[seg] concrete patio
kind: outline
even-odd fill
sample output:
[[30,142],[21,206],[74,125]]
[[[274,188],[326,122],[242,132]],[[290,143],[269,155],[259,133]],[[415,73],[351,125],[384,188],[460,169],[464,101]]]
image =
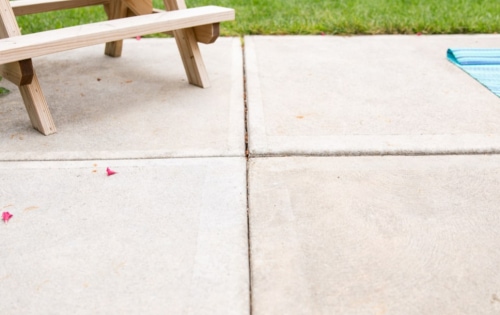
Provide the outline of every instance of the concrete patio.
[[[220,38],[214,45],[200,46],[213,87],[202,89],[188,85],[174,39],[126,40],[122,58],[106,58],[100,45],[33,60],[59,133],[45,137],[32,128],[17,88],[3,80],[0,84],[13,92],[0,100],[0,210],[14,214],[9,223],[0,222],[0,314],[493,314],[500,313],[500,193],[500,99],[446,59],[447,47],[499,47],[500,35],[395,36],[345,37],[323,36],[259,37],[231,38]],[[118,173],[110,177],[105,173],[108,167]]]

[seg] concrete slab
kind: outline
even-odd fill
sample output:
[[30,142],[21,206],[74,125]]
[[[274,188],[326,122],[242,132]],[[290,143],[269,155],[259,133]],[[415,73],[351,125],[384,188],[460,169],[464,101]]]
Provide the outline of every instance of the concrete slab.
[[123,55],[116,59],[104,56],[102,45],[52,55],[33,60],[58,130],[57,134],[45,137],[32,129],[27,114],[16,87],[2,80],[1,86],[7,85],[13,92],[7,97],[0,98],[0,160],[51,160],[144,158],[214,156],[244,156],[244,119],[242,53],[240,38],[220,38],[214,45],[200,45],[212,85],[209,89],[202,89],[188,84],[174,39],[146,39],[125,41]]
[[[245,162],[244,158],[208,158],[130,161],[22,162],[0,162],[0,211],[8,211],[15,216],[6,224],[0,221],[0,294],[2,298],[0,314],[249,314],[249,292]],[[105,170],[108,165],[119,174],[108,177]]]
[[500,156],[441,156],[393,157],[313,157],[261,158],[253,159],[250,164],[249,191],[253,314],[493,314],[500,312],[500,274],[497,269],[500,264],[500,229],[500,213],[497,208],[500,203]]
[[245,56],[246,64],[250,153],[254,155],[310,154],[319,155],[401,154],[418,154],[500,152],[500,99],[446,59],[446,50],[450,47],[497,47],[500,40],[500,35],[390,36],[335,37],[331,36],[309,37],[245,36]]

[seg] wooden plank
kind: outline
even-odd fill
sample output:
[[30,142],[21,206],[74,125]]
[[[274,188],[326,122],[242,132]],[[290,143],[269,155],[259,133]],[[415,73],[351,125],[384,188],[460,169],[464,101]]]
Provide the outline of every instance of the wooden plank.
[[[104,5],[109,20],[117,19],[139,15],[144,15],[153,13],[152,0],[110,0],[109,3]],[[110,42],[106,43],[105,50],[105,55],[113,57],[120,57],[122,53],[123,47],[123,40],[117,40],[119,41]]]
[[[0,65],[0,75],[18,86],[28,84],[32,81],[34,74],[32,63],[30,59],[17,62],[9,63],[4,65]],[[21,35],[19,27],[11,9],[8,6],[9,2],[4,0],[0,2],[0,38],[4,38]]]
[[164,0],[164,2],[165,6],[168,11],[179,10],[188,9],[184,0]]
[[[9,0],[0,0],[0,38],[3,38],[16,36],[20,36],[21,34],[20,30],[18,26],[17,21],[10,6]],[[23,58],[26,59],[28,58]]]
[[[109,4],[105,4],[106,9],[107,7],[106,11],[109,20],[119,19],[127,16],[127,7],[124,1],[120,0],[110,0]],[[106,43],[105,48],[105,55],[113,57],[120,57],[122,53],[123,44],[123,40],[119,39],[121,40]]]
[[[197,41],[206,44],[210,44],[216,41],[220,34],[220,23],[212,23],[214,24],[204,25],[194,27],[194,31],[195,35]],[[153,8],[153,13],[166,12],[164,10]],[[173,31],[163,32],[171,36],[174,36]]]
[[41,89],[40,84],[36,75],[34,75],[32,83],[28,85],[19,86],[20,91],[32,125],[38,131],[45,135],[49,135],[54,133],[57,131],[47,103]]
[[234,19],[235,13],[233,9],[214,6],[206,6],[190,9],[138,16],[115,20],[100,22],[84,25],[7,38],[0,40],[0,64],[27,59],[62,51],[79,48],[136,36],[194,27]]
[[[43,134],[48,135],[56,132],[56,128],[53,121],[52,117],[35,72],[34,71],[30,60],[26,61],[27,58],[21,58],[16,60],[20,68],[20,69],[30,67],[32,72],[31,83],[29,84],[19,86],[19,89],[29,116],[32,126]],[[22,38],[15,16],[8,0],[0,0],[0,37],[4,38],[0,42],[7,40],[13,36],[17,38]],[[14,67],[11,65],[7,65],[7,68]],[[27,71],[26,68],[20,71]]]
[[197,41],[206,44],[210,44],[215,42],[219,36],[220,32],[220,23],[213,23],[215,24],[203,25],[195,27],[194,26],[194,30],[195,36]]
[[109,0],[17,0],[15,1],[10,1],[11,6],[16,16],[46,12],[58,10],[75,8],[82,7],[105,4],[109,2]]
[[2,65],[0,65],[0,76],[1,76],[18,86],[21,86],[29,84],[32,82],[34,75],[34,71],[31,58],[17,62],[14,62]]
[[149,14],[153,13],[153,10],[152,1],[148,0],[123,0],[128,8],[131,10],[134,15],[142,15]]
[[[210,83],[206,69],[201,55],[193,28],[188,28],[184,29],[174,30],[174,35],[189,83],[204,88],[210,87]],[[171,12],[184,12],[188,10],[184,0],[164,0],[164,3],[167,10]],[[209,24],[207,23],[201,23],[194,26]],[[214,22],[220,22],[221,20]]]
[[208,76],[196,39],[193,28],[189,28],[187,29],[175,30],[174,35],[183,63],[189,83],[203,88],[207,88],[211,85]]

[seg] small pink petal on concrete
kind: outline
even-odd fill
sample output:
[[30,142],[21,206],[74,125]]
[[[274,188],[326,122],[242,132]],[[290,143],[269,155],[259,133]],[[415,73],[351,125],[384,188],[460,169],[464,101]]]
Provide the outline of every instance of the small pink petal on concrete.
[[118,173],[112,170],[108,167],[106,170],[107,174],[107,176],[110,176],[115,174]]
[[2,220],[6,223],[14,216],[8,212],[3,212],[2,215]]

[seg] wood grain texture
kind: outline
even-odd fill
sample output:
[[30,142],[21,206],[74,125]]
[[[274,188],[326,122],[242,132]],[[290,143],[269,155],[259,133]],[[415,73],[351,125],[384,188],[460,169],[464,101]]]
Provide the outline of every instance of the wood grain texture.
[[146,0],[125,0],[123,1],[131,12],[135,15],[142,15],[151,14],[153,11],[152,1]]
[[214,24],[198,26],[194,28],[194,30],[195,36],[197,41],[206,44],[210,44],[215,42],[219,36],[220,34],[220,23],[214,23]]
[[4,65],[0,65],[0,76],[1,76],[18,86],[26,85],[31,83],[35,74],[34,71],[31,58],[17,62],[9,63]]
[[188,28],[174,31],[174,35],[183,63],[189,83],[204,88],[206,88],[210,86],[208,75],[199,48],[193,28]]
[[[183,63],[188,79],[189,83],[204,88],[206,88],[210,86],[208,75],[198,46],[195,33],[193,28],[188,28],[184,29],[179,29],[174,31],[174,35]],[[187,11],[187,8],[184,0],[164,0],[165,7],[168,11],[179,12]],[[201,23],[195,26],[203,25],[209,23]],[[214,22],[220,22],[219,20]]]
[[165,6],[168,11],[178,10],[182,10],[187,8],[187,7],[184,0],[164,0],[164,2]]
[[[32,65],[29,57],[27,58],[18,58],[9,63],[2,68],[2,73],[8,72],[5,78],[19,80],[19,89],[33,127],[45,135],[48,135],[57,132],[45,98],[42,91],[37,77]],[[4,39],[0,41],[9,41],[11,37],[22,38],[21,33],[12,9],[8,0],[0,0],[0,37]]]
[[20,86],[19,88],[33,128],[45,135],[49,135],[54,133],[57,131],[52,117],[38,80],[36,74],[35,74],[31,83],[32,84]]
[[98,44],[141,35],[182,29],[229,20],[233,20],[235,15],[234,10],[215,6],[202,7],[154,14],[89,24],[14,37],[0,40],[0,64],[31,58],[67,50]]
[[[127,17],[127,7],[125,1],[119,0],[110,0],[110,2],[105,5],[107,15],[109,20],[113,20]],[[123,40],[122,39],[106,43],[105,48],[105,55],[113,57],[120,57],[122,53],[123,45]]]
[[[193,28],[195,35],[197,41],[201,43],[208,44],[214,43],[220,35],[220,23],[212,23],[214,24],[203,25],[197,26]],[[165,10],[158,9],[153,7],[153,13],[165,12]],[[167,32],[163,32],[171,36],[175,36],[172,30]]]
[[[15,2],[0,0],[0,60],[0,74],[19,86],[21,94],[33,127],[45,135],[55,133],[56,129],[46,101],[31,62],[31,58],[106,42],[105,55],[119,57],[122,51],[123,39],[153,33],[173,31],[182,59],[190,83],[202,87],[209,87],[208,77],[197,42],[199,41],[209,43],[214,42],[219,35],[219,22],[234,19],[235,15],[234,10],[215,6],[210,6],[187,9],[184,0],[165,0],[168,12],[153,14],[152,2],[145,0],[136,1],[124,0],[30,0]],[[79,7],[102,4],[110,21],[95,23],[25,35],[21,35],[15,16]]]
[[16,36],[20,36],[21,34],[20,30],[18,26],[17,21],[13,12],[11,8],[8,0],[0,0],[0,38],[3,38]]
[[109,0],[19,0],[15,1],[11,1],[10,3],[15,15],[18,16],[52,11],[82,7],[105,4],[109,2]]

